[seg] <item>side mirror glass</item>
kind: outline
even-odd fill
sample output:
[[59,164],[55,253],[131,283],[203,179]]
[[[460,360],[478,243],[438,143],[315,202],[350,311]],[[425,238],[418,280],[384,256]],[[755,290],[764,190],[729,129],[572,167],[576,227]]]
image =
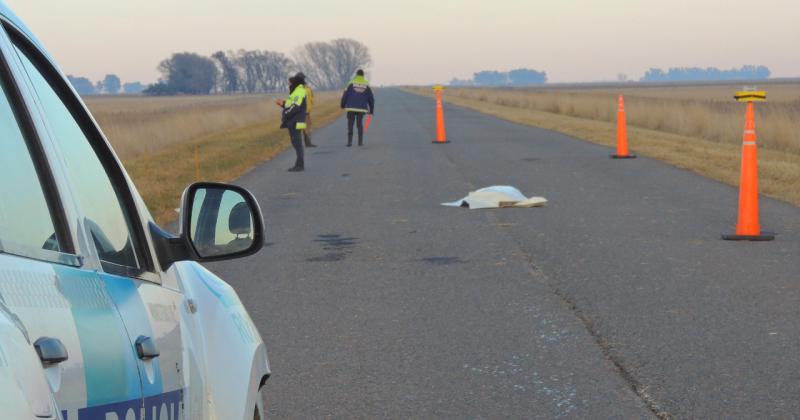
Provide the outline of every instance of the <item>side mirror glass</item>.
[[190,185],[184,192],[181,202],[180,217],[180,235],[176,236],[162,229],[152,222],[149,226],[162,270],[167,270],[174,262],[187,260],[202,261],[214,261],[242,257],[254,254],[263,248],[264,238],[264,225],[261,210],[254,196],[244,188],[226,184],[202,182]]
[[210,261],[238,257],[252,254],[263,248],[263,224],[261,212],[255,199],[248,191],[232,185],[209,183],[197,183],[189,187],[185,193],[181,211],[182,223],[182,235],[185,235],[200,261]]

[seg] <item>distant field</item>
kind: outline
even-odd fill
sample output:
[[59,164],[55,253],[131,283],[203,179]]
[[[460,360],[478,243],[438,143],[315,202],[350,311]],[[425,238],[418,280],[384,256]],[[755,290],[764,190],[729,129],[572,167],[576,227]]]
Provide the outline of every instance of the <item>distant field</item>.
[[[744,120],[744,105],[734,101],[732,96],[742,85],[712,85],[714,86],[600,87],[587,89],[573,88],[514,89],[500,88],[452,88],[444,90],[446,101],[516,122],[558,131],[591,141],[611,146],[615,144],[616,99],[618,94],[624,94],[631,147],[637,152],[733,185],[738,185],[739,158]],[[800,84],[769,84],[761,87],[767,90],[768,102],[756,105],[756,123],[760,150],[761,190],[767,194],[800,205],[800,88]],[[430,96],[430,88],[415,87],[408,90]]]
[[[131,176],[158,223],[167,223],[177,216],[173,209],[179,206],[180,195],[185,187],[196,180],[197,162],[201,180],[225,182],[233,180],[262,161],[268,160],[288,147],[289,143],[285,130],[280,130],[280,109],[273,102],[279,95],[242,95],[236,96],[130,97],[89,97],[84,99]],[[331,121],[339,115],[338,92],[317,93],[314,111],[314,124],[318,127]]]

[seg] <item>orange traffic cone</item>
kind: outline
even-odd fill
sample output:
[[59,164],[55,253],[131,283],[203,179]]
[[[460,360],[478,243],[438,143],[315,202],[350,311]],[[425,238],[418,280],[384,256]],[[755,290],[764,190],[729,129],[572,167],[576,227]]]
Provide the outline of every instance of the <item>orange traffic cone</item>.
[[618,99],[617,138],[617,149],[616,154],[610,156],[613,158],[618,159],[627,159],[636,158],[636,156],[630,153],[628,149],[626,119],[623,95],[619,95]]
[[738,220],[735,235],[722,235],[723,240],[772,241],[775,236],[771,233],[761,232],[759,218],[758,177],[756,135],[754,117],[754,105],[752,101],[747,101],[746,119],[743,137]]
[[370,114],[368,114],[366,118],[365,124],[364,127],[364,131],[365,135],[368,131],[372,120],[372,115]]
[[441,86],[435,86],[434,90],[436,94],[436,140],[432,143],[439,144],[450,143],[446,139],[446,133],[444,119],[442,100],[442,92],[444,88]]

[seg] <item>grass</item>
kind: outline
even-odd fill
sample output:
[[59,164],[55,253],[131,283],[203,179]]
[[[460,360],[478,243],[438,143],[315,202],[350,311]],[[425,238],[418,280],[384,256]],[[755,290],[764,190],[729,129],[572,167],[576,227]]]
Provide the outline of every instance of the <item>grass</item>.
[[182,142],[211,134],[220,133],[250,125],[269,119],[277,119],[280,115],[280,109],[274,105],[275,95],[243,95],[221,96],[132,97],[120,96],[97,96],[85,98],[87,104],[121,159],[125,160],[139,157]]
[[[287,131],[280,129],[280,110],[274,103],[275,96],[259,95],[255,96],[149,98],[88,98],[87,104],[117,152],[157,222],[163,225],[175,219],[180,196],[185,187],[196,180],[196,172],[199,168],[199,180],[227,182],[237,178],[258,164],[272,158],[289,146]],[[325,92],[315,95],[314,124],[319,127],[332,121],[340,115],[337,94]]]
[[[615,89],[518,89],[452,88],[445,91],[445,101],[515,122],[557,131],[592,142],[612,146],[616,143],[616,100],[619,92],[625,95],[630,146],[636,152],[732,185],[738,185],[742,133],[744,121],[744,105],[733,101],[732,94],[741,86],[693,86],[689,87],[623,87]],[[769,102],[756,104],[756,121],[759,140],[759,166],[761,191],[765,194],[800,206],[800,88],[797,84],[767,86]],[[430,95],[430,88],[408,88],[414,93]]]

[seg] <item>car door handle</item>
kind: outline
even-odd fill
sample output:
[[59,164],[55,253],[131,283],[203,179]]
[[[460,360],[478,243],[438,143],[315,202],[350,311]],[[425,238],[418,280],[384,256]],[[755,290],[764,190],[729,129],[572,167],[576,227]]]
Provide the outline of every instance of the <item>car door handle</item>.
[[48,366],[56,365],[68,360],[68,353],[62,342],[58,338],[42,337],[34,342],[34,347],[43,365]]
[[138,357],[142,360],[146,361],[151,360],[161,355],[153,339],[149,337],[144,336],[140,336],[136,341],[135,345]]

